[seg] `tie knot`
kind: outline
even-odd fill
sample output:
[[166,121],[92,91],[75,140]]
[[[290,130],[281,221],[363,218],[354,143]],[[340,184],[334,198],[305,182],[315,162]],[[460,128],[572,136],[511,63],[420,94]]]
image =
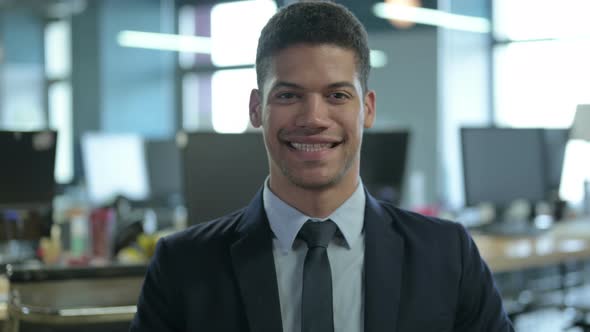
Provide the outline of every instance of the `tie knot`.
[[337,230],[337,226],[332,220],[327,220],[322,222],[317,222],[307,221],[302,227],[298,234],[300,238],[306,242],[309,248],[318,247],[322,247],[327,248],[329,243],[332,239]]

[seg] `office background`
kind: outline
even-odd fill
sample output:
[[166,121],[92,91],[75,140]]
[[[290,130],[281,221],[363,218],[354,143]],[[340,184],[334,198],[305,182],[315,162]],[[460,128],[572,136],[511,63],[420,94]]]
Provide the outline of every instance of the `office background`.
[[[245,26],[261,26],[275,2],[252,6],[252,15],[243,15],[242,8],[217,11],[217,16],[210,14],[215,2],[211,1],[4,1],[0,21],[2,59],[1,80],[0,126],[4,129],[35,129],[47,127],[61,129],[56,178],[61,184],[80,180],[82,173],[78,143],[82,134],[87,131],[134,132],[149,138],[171,138],[180,130],[201,130],[240,131],[247,127],[246,97],[254,78],[251,68],[253,43],[230,44],[231,39],[255,41],[256,31]],[[584,83],[590,71],[582,18],[576,19],[587,4],[576,1],[552,13],[550,2],[511,3],[507,1],[424,1],[421,5],[459,15],[481,18],[491,26],[478,32],[468,25],[459,30],[438,28],[432,25],[414,24],[407,28],[398,28],[373,13],[376,2],[342,1],[356,13],[369,30],[371,48],[379,52],[382,62],[372,72],[370,85],[378,95],[378,119],[375,130],[405,128],[412,131],[413,138],[408,171],[409,176],[424,177],[425,203],[441,203],[460,208],[463,201],[458,127],[468,125],[492,125],[523,127],[569,127],[577,104],[588,102],[589,97]],[[213,54],[180,54],[170,51],[125,47],[121,45],[121,32],[134,31],[209,36],[213,37]]]
[[[59,196],[88,188],[87,170],[84,166],[83,138],[90,133],[137,135],[147,141],[176,141],[185,137],[178,133],[233,133],[256,132],[248,123],[248,94],[255,84],[253,64],[258,31],[277,7],[292,2],[288,0],[258,0],[237,2],[206,0],[0,0],[0,130],[21,131],[51,129],[58,131],[55,177]],[[394,5],[411,5],[418,9],[410,23],[402,17],[386,19],[381,11],[382,1],[341,0],[367,27],[372,55],[372,70],[368,86],[377,92],[377,120],[372,132],[381,133],[406,131],[410,133],[400,205],[423,211],[456,212],[465,209],[466,203],[461,140],[461,127],[486,127],[570,129],[578,104],[590,104],[590,47],[590,32],[586,18],[590,5],[587,1],[481,0],[427,0],[385,1]],[[583,204],[583,178],[590,175],[582,160],[588,148],[579,142],[571,142],[566,153],[560,197],[576,208]],[[179,35],[189,37],[177,45],[174,38]]]

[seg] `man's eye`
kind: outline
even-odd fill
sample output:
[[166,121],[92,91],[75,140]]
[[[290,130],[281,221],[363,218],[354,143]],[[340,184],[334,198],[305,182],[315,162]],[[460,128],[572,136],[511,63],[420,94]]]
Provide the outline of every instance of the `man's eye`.
[[349,97],[349,95],[345,93],[339,92],[334,92],[336,93],[331,93],[329,96],[330,98],[335,99],[341,100],[342,99],[348,99]]
[[288,92],[284,92],[284,93],[277,94],[277,99],[281,99],[286,100],[296,98],[297,96],[296,94]]

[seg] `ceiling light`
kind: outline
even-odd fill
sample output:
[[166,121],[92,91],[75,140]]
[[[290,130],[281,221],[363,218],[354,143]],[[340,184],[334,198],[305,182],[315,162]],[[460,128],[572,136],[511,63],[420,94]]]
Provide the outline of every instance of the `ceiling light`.
[[376,16],[384,19],[408,21],[422,24],[435,26],[443,28],[480,33],[489,33],[491,29],[490,21],[486,18],[453,14],[437,10],[396,4],[388,3],[378,3],[373,6],[373,12]]
[[210,38],[206,37],[182,35],[133,31],[127,31],[120,31],[117,37],[118,44],[125,47],[130,47],[150,49],[197,53],[211,54],[211,42]]

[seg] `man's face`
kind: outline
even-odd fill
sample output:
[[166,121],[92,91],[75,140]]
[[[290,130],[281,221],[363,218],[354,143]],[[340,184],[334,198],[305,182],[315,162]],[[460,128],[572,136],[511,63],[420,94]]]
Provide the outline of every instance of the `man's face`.
[[271,63],[262,91],[254,90],[251,95],[250,106],[250,117],[254,127],[262,127],[270,165],[271,185],[290,186],[294,185],[304,189],[322,189],[337,185],[344,179],[352,180],[344,183],[355,183],[359,170],[359,154],[363,130],[372,126],[375,115],[375,95],[372,90],[363,95],[356,68],[355,53],[351,50],[331,45],[314,45],[300,44],[286,48],[270,59]]

